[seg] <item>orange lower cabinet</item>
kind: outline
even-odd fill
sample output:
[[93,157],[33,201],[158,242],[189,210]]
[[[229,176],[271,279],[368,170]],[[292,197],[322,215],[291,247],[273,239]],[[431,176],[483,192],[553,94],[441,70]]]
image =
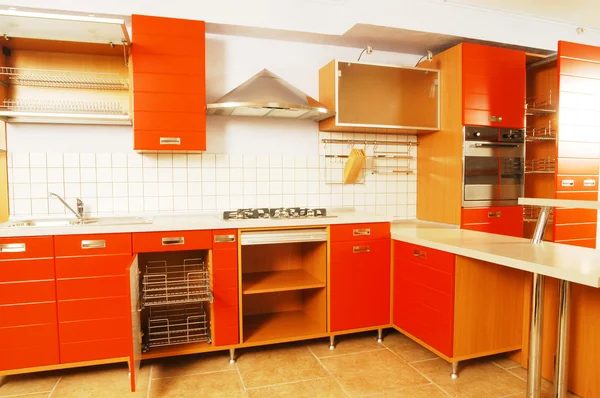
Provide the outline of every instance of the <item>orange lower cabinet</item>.
[[217,238],[217,236],[234,236],[234,234],[225,234],[217,235],[215,230],[215,236],[220,242],[215,239],[213,254],[213,292],[214,296],[213,313],[213,341],[216,346],[230,345],[239,343],[238,278],[238,267],[237,248],[229,242],[225,242],[225,238]]
[[523,237],[523,210],[521,206],[495,206],[493,207],[469,208],[463,208],[461,215],[461,228],[464,229],[510,236],[519,237]]
[[330,332],[362,328],[381,326],[390,324],[390,239],[375,239],[338,242],[331,242],[330,267]]
[[45,344],[23,348],[12,348],[4,350],[0,350],[0,371],[5,370],[19,369],[44,366],[55,365],[59,363],[59,348],[57,343],[53,341],[53,344]]
[[131,337],[127,338],[121,338],[102,340],[85,341],[70,343],[60,343],[60,353],[61,363],[68,363],[99,360],[124,357],[128,356],[131,351]]

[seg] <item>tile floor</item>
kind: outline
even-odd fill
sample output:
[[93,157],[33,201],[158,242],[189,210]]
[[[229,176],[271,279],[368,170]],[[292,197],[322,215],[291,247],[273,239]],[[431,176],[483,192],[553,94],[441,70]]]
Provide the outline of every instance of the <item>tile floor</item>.
[[[0,380],[0,397],[52,398],[123,397],[241,397],[256,398],[279,397],[308,398],[347,397],[416,398],[471,397],[476,398],[525,397],[527,371],[514,362],[502,357],[497,357],[464,362],[458,380],[451,380],[449,376],[451,369],[449,364],[394,330],[386,336],[383,345],[377,343],[373,333],[338,337],[335,351],[329,351],[327,339],[302,343],[237,350],[238,360],[235,365],[229,364],[227,351],[144,362],[138,380],[138,392],[130,393],[126,366],[121,364],[7,377]],[[552,384],[544,380],[543,388],[547,395],[551,396]]]

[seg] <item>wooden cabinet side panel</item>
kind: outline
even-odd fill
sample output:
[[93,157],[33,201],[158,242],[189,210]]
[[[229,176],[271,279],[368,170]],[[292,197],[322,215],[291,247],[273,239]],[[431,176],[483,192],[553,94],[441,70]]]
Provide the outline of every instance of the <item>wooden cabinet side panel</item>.
[[0,222],[4,222],[8,221],[9,215],[9,204],[8,175],[7,152],[4,151],[0,151]]
[[440,70],[440,105],[443,110],[441,114],[441,128],[439,132],[426,135],[420,135],[418,139],[419,144],[417,164],[417,219],[460,225],[462,200],[462,68],[462,49],[460,45],[454,47],[435,56],[429,67]]
[[454,358],[474,356],[479,354],[517,350],[522,345],[523,299],[523,281],[526,274],[522,271],[457,255],[456,263],[454,323]]

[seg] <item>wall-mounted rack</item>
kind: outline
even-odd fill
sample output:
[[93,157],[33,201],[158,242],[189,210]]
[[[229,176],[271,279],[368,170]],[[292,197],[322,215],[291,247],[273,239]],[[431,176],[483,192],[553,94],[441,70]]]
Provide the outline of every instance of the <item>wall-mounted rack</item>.
[[16,85],[43,87],[72,88],[81,89],[118,90],[129,90],[129,80],[123,78],[117,73],[91,72],[84,72],[68,70],[57,70],[7,67],[0,67],[0,75],[8,76],[8,83]]
[[555,168],[556,160],[551,158],[546,158],[544,159],[533,159],[525,161],[525,174],[552,174],[555,172]]
[[526,99],[526,115],[531,116],[553,114],[557,112],[557,104],[554,100],[552,90],[549,90],[548,94],[536,96],[528,97]]
[[549,127],[535,127],[527,128],[525,134],[525,139],[527,142],[546,141],[556,141],[556,136],[557,130],[551,127],[551,121],[549,121]]

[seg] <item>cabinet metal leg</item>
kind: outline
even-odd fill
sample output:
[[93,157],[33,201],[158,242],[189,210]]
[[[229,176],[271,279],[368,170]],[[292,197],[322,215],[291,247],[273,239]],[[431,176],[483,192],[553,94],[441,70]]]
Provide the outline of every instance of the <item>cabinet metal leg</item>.
[[229,362],[230,364],[234,364],[236,361],[235,354],[235,350],[234,348],[230,348],[229,351],[230,357]]
[[559,302],[558,323],[557,342],[554,393],[554,398],[567,398],[567,368],[568,346],[568,333],[569,313],[570,291],[570,282],[562,280],[559,283]]
[[330,336],[330,343],[329,348],[330,350],[334,350],[335,348],[335,336],[331,335],[333,336]]
[[455,380],[458,379],[459,375],[458,374],[458,368],[459,362],[457,361],[453,362],[452,363],[452,368],[451,379]]
[[545,278],[543,275],[533,274],[533,291],[531,315],[530,328],[528,369],[527,388],[527,398],[540,398],[541,394],[541,366],[542,344],[543,313],[544,285]]
[[378,343],[382,343],[383,341],[383,329],[378,329],[377,334],[378,332],[377,337],[378,335],[377,340]]

